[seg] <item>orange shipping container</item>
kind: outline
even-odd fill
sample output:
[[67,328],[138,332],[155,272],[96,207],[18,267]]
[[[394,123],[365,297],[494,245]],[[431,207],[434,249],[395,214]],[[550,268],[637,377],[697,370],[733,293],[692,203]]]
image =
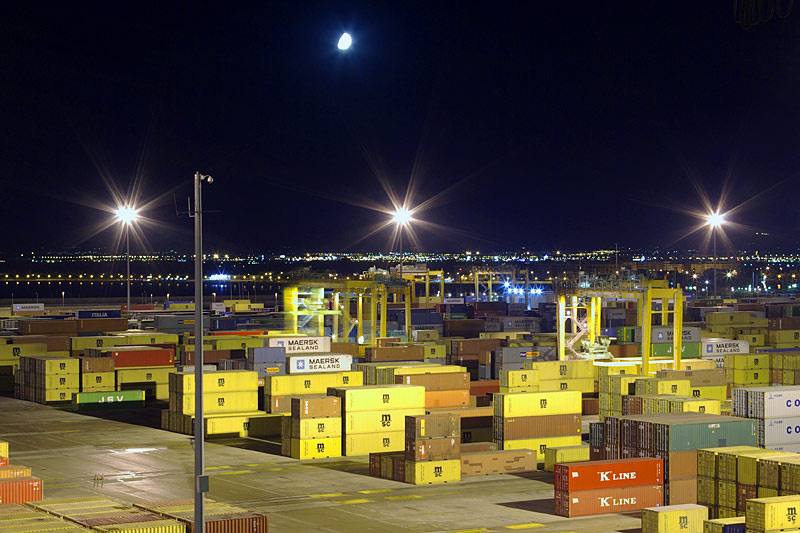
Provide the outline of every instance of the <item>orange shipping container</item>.
[[0,503],[23,503],[33,501],[41,501],[43,498],[43,484],[41,478],[31,477],[25,478],[16,478],[0,480]]
[[663,484],[613,488],[572,492],[555,491],[555,514],[566,517],[584,516],[635,511],[650,507],[662,506],[664,501]]
[[31,477],[31,470],[29,467],[21,466],[8,465],[6,466],[0,466],[0,479]]
[[468,407],[470,398],[469,390],[459,390],[455,391],[425,391],[425,408],[431,408],[458,407]]
[[499,380],[492,380],[490,381],[474,381],[470,383],[470,394],[473,396],[481,396],[489,394],[499,393]]
[[470,388],[470,375],[466,372],[453,372],[455,373],[429,374],[395,375],[395,384],[414,385],[423,386],[426,388],[426,392],[437,391],[464,390]]

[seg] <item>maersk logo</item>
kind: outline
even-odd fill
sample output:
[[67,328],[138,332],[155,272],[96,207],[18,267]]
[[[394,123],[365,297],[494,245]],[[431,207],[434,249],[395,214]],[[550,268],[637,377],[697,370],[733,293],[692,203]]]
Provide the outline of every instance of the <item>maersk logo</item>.
[[297,366],[298,370],[304,370],[306,365],[306,364],[305,360],[301,360],[303,359],[297,361]]
[[707,353],[712,354],[713,354],[713,346],[712,344],[708,344],[706,347],[706,349]]
[[656,333],[656,336],[657,340],[662,341],[666,338],[665,337],[664,332],[659,331],[659,332]]
[[276,343],[278,347],[285,347],[285,342],[282,340],[277,340]]

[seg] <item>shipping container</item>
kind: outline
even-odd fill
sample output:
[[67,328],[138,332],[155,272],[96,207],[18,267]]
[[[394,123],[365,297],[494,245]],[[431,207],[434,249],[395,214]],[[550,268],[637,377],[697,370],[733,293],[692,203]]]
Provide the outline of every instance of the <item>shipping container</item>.
[[763,531],[796,529],[798,525],[798,509],[800,505],[800,496],[795,495],[772,498],[759,498],[748,500],[746,504],[746,525],[748,530]]
[[313,374],[305,374],[265,376],[264,396],[282,396],[310,394],[314,395],[327,394],[328,387],[359,386],[363,385],[363,372],[357,371]]
[[634,458],[628,459],[558,464],[554,468],[555,490],[569,492],[606,488],[625,487],[663,483],[664,479],[664,468],[662,459],[648,458]]
[[688,533],[703,533],[703,524],[708,518],[708,508],[700,505],[692,504],[672,505],[642,509],[642,533],[673,533],[677,531]]
[[581,414],[568,414],[564,415],[527,416],[519,417],[493,417],[493,432],[495,440],[507,440],[566,435],[581,435]]
[[341,437],[329,437],[327,438],[321,438],[303,439],[291,438],[290,450],[290,456],[296,459],[312,459],[332,457],[339,457],[342,453],[342,441]]
[[20,503],[40,501],[43,499],[43,484],[41,479],[36,477],[27,477],[25,478],[20,478],[4,479],[0,480],[0,503]]
[[415,439],[440,438],[451,438],[460,436],[461,424],[461,420],[459,416],[448,413],[441,414],[432,414],[421,416],[407,416],[405,419],[405,426],[406,438]]
[[[530,472],[537,470],[537,456],[535,451],[529,450],[513,450],[477,449],[476,444],[461,444],[461,476]],[[493,443],[476,443],[483,448],[492,447]]]
[[442,483],[460,481],[461,477],[461,462],[458,458],[448,460],[418,461],[420,462],[405,460],[405,482],[417,485],[421,484]]
[[[257,391],[258,387],[258,376],[257,372],[245,370],[231,370],[227,371],[220,371],[209,373],[204,373],[203,378],[203,393],[222,392],[236,392]],[[195,394],[195,373],[185,372],[183,373],[172,373],[167,375],[170,383],[170,390],[182,394]]]
[[553,472],[556,464],[583,462],[590,460],[590,447],[587,445],[558,448],[546,448],[545,453],[544,470]]
[[635,511],[645,508],[663,505],[664,497],[662,484],[651,484],[632,487],[616,488],[607,488],[573,492],[555,491],[555,514],[566,517],[584,516]]
[[350,387],[331,387],[328,392],[329,395],[343,397],[343,408],[346,413],[357,411],[372,411],[380,409],[406,409],[424,407],[425,403],[425,387],[398,385],[382,385],[378,386]]
[[366,455],[376,452],[399,452],[405,450],[405,433],[402,429],[401,431],[386,431],[379,433],[372,433],[352,434],[345,432],[345,436],[342,440],[342,454],[348,456]]
[[514,450],[527,449],[537,451],[537,458],[540,463],[544,463],[545,450],[549,447],[562,447],[577,446],[581,445],[581,435],[574,436],[557,436],[508,440],[499,441],[500,446],[505,450]]
[[494,414],[498,417],[533,416],[542,415],[580,414],[582,407],[582,397],[579,391],[559,391],[557,392],[534,392],[512,393],[501,393],[494,395]]
[[703,533],[744,533],[745,529],[745,516],[740,517],[720,518],[705,521],[704,526]]
[[403,431],[405,427],[405,421],[407,416],[425,415],[425,410],[423,406],[418,408],[406,409],[370,411],[346,412],[343,416],[343,430],[345,434],[350,435],[365,433],[378,433],[384,431]]

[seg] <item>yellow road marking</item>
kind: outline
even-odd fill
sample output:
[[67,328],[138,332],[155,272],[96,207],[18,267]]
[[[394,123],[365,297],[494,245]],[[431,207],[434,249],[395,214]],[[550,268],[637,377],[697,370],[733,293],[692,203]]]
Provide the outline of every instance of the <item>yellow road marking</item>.
[[211,470],[226,469],[233,468],[230,466],[214,466],[212,467],[206,467],[206,470]]
[[344,493],[327,493],[325,494],[314,494],[308,495],[309,497],[314,498],[324,498],[333,497],[344,496]]
[[356,499],[352,500],[348,500],[336,502],[336,503],[341,504],[357,504],[366,503],[370,501],[371,500],[365,499]]
[[249,470],[240,470],[238,471],[229,471],[219,472],[219,475],[230,475],[245,474],[252,473],[255,471]]
[[461,530],[452,532],[453,533],[489,533],[490,531],[491,530],[480,528],[476,529]]
[[272,466],[278,464],[274,462],[270,462],[272,463],[260,463],[248,464],[244,466],[251,467],[268,466]]
[[375,489],[373,490],[362,490],[358,491],[359,493],[364,494],[373,494],[382,493],[393,492],[394,489]]
[[544,524],[536,523],[529,523],[525,524],[522,524],[505,526],[505,528],[515,530],[528,529],[533,528],[544,527]]
[[395,500],[414,499],[418,499],[422,497],[423,496],[417,495],[402,495],[398,496],[386,496],[385,499],[390,500]]
[[266,469],[269,471],[279,471],[284,470],[284,468],[280,468],[281,467],[277,468],[272,468]]

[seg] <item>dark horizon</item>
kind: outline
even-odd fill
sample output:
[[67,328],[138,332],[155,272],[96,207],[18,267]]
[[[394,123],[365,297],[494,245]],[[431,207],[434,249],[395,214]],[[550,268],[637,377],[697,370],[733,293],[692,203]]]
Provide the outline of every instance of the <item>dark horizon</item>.
[[[702,190],[713,206],[725,195],[724,211],[745,204],[730,215],[730,245],[720,240],[720,251],[746,248],[757,232],[769,232],[767,249],[797,249],[799,211],[792,195],[798,174],[800,26],[796,12],[743,29],[729,4],[679,2],[666,5],[520,5],[490,6],[481,3],[381,4],[358,2],[273,2],[257,8],[238,5],[226,9],[105,5],[6,7],[2,91],[5,103],[0,179],[7,230],[2,251],[113,247],[116,228],[88,237],[111,214],[86,206],[113,203],[104,178],[124,192],[135,186],[145,200],[163,196],[147,214],[156,224],[143,228],[147,243],[133,242],[134,251],[190,248],[192,225],[175,211],[184,209],[196,169],[216,178],[206,190],[206,250],[389,250],[389,228],[364,241],[359,240],[390,216],[357,205],[391,205],[378,175],[401,197],[413,174],[417,202],[438,198],[419,218],[437,226],[415,225],[420,250],[597,249],[624,243],[636,249],[707,249],[707,231],[680,239],[702,221],[683,211],[703,212]],[[343,30],[353,34],[354,46],[343,54],[334,45]]]

